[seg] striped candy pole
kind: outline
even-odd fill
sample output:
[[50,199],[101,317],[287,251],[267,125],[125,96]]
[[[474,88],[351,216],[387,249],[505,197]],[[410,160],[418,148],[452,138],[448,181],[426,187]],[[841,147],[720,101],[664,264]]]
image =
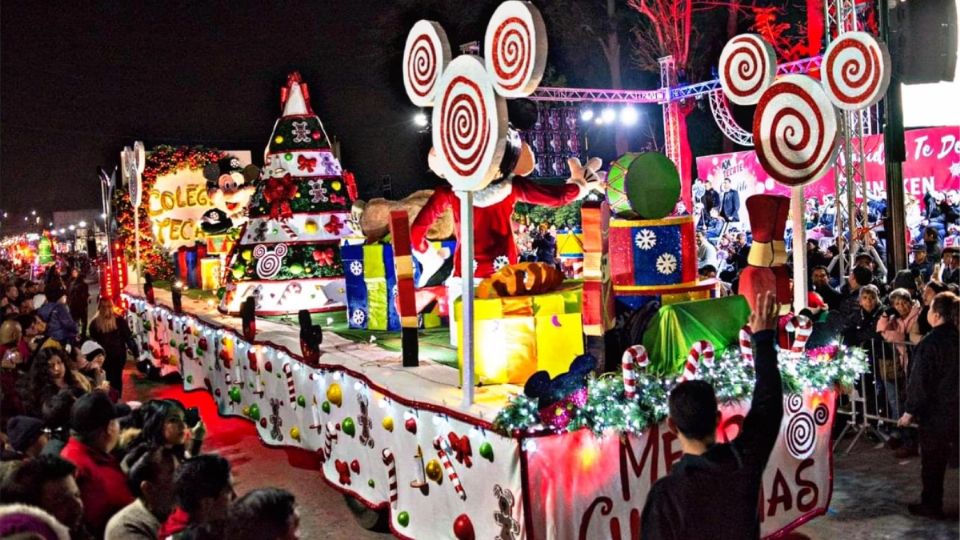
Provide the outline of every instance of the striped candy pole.
[[739,332],[739,345],[742,358],[747,364],[754,365],[754,359],[752,345],[752,330],[749,325],[744,325]]
[[434,440],[434,447],[438,450],[438,455],[444,468],[447,472],[448,477],[455,489],[461,500],[466,500],[466,495],[461,482],[455,470],[449,457],[449,454],[452,453],[447,440],[441,436],[437,436]]
[[649,364],[648,354],[642,345],[634,345],[627,348],[622,357],[622,368],[625,396],[629,400],[635,399],[636,395],[636,380],[637,370],[641,368],[645,369]]
[[712,343],[706,340],[699,340],[692,346],[687,359],[681,379],[681,382],[694,379],[698,370],[698,367],[701,362],[708,363],[712,363],[714,359],[714,349]]
[[333,443],[337,441],[338,437],[336,432],[334,423],[331,421],[327,421],[327,429],[325,439],[323,456],[325,461],[329,459],[332,454]]
[[401,321],[401,338],[403,367],[415,367],[419,365],[418,326],[418,316],[416,305],[413,275],[413,262],[411,250],[409,219],[406,210],[399,210],[390,212],[390,229],[393,246],[394,261],[397,283],[397,296],[394,300],[397,306]]
[[390,449],[383,449],[382,454],[383,462],[387,468],[388,476],[388,484],[390,504],[393,509],[396,509],[398,505],[398,485],[397,480],[395,459]]
[[813,331],[813,325],[811,320],[807,316],[799,315],[791,318],[785,326],[786,331],[794,333],[794,339],[791,348],[791,354],[796,355],[801,355],[805,352],[806,344]]
[[279,225],[285,234],[291,239],[298,239],[298,235],[296,231],[292,227],[285,223],[281,222]]
[[289,402],[292,406],[296,404],[296,389],[295,382],[293,377],[292,368],[292,363],[289,362],[284,364],[283,368],[283,372],[286,379],[289,397]]

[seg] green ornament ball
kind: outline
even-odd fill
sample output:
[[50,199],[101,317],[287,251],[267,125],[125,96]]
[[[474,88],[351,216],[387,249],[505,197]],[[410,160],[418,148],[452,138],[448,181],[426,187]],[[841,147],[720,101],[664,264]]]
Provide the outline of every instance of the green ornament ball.
[[672,212],[679,198],[681,188],[679,174],[675,164],[663,154],[656,152],[647,152],[639,155],[633,160],[627,171],[625,180],[627,197],[631,208],[644,219],[662,219]]
[[397,521],[401,526],[406,527],[408,526],[410,519],[408,511],[401,511],[397,516]]
[[324,413],[328,413],[329,415],[331,408],[330,403],[327,401],[323,401],[322,405],[321,403],[321,408]]
[[242,279],[247,268],[243,265],[236,265],[232,270],[232,276],[236,279]]
[[373,479],[369,479],[367,483],[370,488],[374,488],[375,486],[375,482]]
[[305,406],[306,401],[304,396],[300,394],[297,398],[297,402],[298,406],[302,407],[306,407]]
[[494,454],[492,446],[490,442],[485,442],[481,444],[479,450],[479,454],[484,458],[492,462],[494,458]]
[[303,266],[298,263],[292,263],[288,268],[290,274],[294,276],[298,276],[302,274],[304,270]]
[[186,381],[188,384],[192,384],[193,382],[193,376],[191,375],[187,375],[186,380]]
[[241,396],[241,391],[239,387],[233,387],[229,390],[228,394],[231,402],[236,403],[240,403],[242,399]]
[[250,405],[249,414],[250,418],[255,421],[259,420],[260,416],[260,412],[259,407],[257,404]]
[[350,417],[346,417],[341,423],[341,427],[343,432],[347,435],[351,437],[355,436],[355,425],[354,420]]
[[284,155],[284,159],[288,161],[292,160],[293,156],[293,154],[288,152]]

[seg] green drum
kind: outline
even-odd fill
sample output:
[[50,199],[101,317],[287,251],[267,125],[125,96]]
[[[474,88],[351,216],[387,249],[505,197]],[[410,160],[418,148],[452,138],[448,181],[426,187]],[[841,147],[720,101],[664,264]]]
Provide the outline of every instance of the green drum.
[[668,215],[673,211],[680,196],[680,181],[676,166],[665,155],[655,152],[625,154],[613,162],[607,177],[607,199],[612,212],[620,218],[634,219],[638,217],[645,219],[659,219]]

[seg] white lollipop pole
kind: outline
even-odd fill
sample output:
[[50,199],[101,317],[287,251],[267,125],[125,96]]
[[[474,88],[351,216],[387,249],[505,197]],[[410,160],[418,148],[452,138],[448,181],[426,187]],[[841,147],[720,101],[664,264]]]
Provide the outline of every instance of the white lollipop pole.
[[807,274],[806,263],[804,210],[805,206],[803,190],[803,186],[794,186],[792,190],[790,211],[793,231],[792,243],[793,255],[793,270],[794,312],[798,313],[807,306]]
[[460,220],[460,231],[459,238],[460,246],[462,290],[462,308],[461,325],[463,336],[461,348],[463,356],[462,385],[463,408],[468,408],[472,405],[474,396],[474,374],[475,368],[474,359],[475,355],[474,342],[474,270],[473,266],[474,252],[473,223],[473,191],[456,191],[461,203]]

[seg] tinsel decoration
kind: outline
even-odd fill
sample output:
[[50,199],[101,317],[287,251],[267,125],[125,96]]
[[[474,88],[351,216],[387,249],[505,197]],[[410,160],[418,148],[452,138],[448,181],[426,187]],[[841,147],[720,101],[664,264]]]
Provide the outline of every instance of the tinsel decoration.
[[[611,430],[639,434],[649,426],[661,422],[668,414],[667,398],[676,381],[671,378],[664,379],[655,374],[640,372],[637,377],[637,397],[634,401],[625,399],[622,377],[612,373],[588,379],[588,400],[583,408],[573,412],[566,431],[588,428],[598,435]],[[779,350],[778,359],[785,393],[801,393],[803,389],[824,390],[832,388],[849,389],[868,368],[867,354],[863,349],[835,345],[807,351],[806,359],[791,358],[789,350]],[[702,363],[696,377],[712,384],[720,402],[733,402],[749,397],[753,391],[755,376],[753,366],[742,360],[739,351],[730,348],[712,364]],[[537,401],[521,394],[512,398],[507,406],[499,412],[494,422],[496,428],[505,434],[532,433],[555,431],[541,423],[538,416]]]

